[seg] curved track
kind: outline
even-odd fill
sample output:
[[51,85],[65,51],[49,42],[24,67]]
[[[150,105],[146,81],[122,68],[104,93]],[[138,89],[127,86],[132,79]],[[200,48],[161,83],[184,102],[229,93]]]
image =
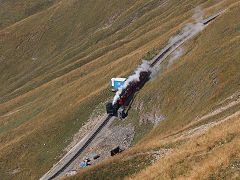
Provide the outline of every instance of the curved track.
[[[109,121],[113,117],[109,115],[105,115],[102,119],[95,127],[92,132],[88,135],[65,155],[57,164],[53,166],[53,168],[48,171],[40,180],[51,180],[56,178],[70,166],[74,161],[88,146],[93,140]],[[169,45],[162,50],[158,55],[154,57],[150,66],[152,68],[158,63],[160,63],[165,59],[175,50],[192,36],[187,35],[182,37],[182,38],[170,45]],[[210,17],[201,23],[205,26],[215,19],[221,14],[225,12],[227,10],[224,10]]]

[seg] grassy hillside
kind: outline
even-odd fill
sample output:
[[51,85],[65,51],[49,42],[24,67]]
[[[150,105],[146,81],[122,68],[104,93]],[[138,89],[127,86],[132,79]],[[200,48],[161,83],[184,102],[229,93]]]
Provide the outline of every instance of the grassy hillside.
[[[62,150],[69,144],[73,136],[88,118],[95,107],[113,94],[108,89],[111,77],[124,76],[132,72],[140,62],[141,58],[154,51],[158,51],[165,46],[169,38],[178,32],[187,22],[191,22],[195,7],[200,6],[204,9],[206,17],[219,10],[231,6],[230,10],[220,17],[197,36],[185,45],[185,55],[168,70],[163,73],[155,82],[148,82],[138,95],[135,102],[136,110],[139,102],[145,103],[141,113],[150,112],[152,108],[167,118],[141,142],[146,142],[150,139],[161,138],[178,130],[187,124],[194,118],[214,110],[216,104],[230,95],[239,88],[239,33],[239,3],[235,0],[209,1],[165,0],[167,1],[151,0],[129,1],[125,0],[113,1],[102,0],[96,1],[58,0],[60,1],[21,1],[32,6],[15,6],[14,16],[11,16],[14,1],[0,1],[7,7],[0,9],[1,24],[0,29],[0,149],[0,176],[4,179],[35,179],[41,177],[63,154]],[[138,115],[128,119],[135,121],[139,119]],[[217,84],[212,83],[217,78]],[[141,157],[135,163],[141,162]],[[152,102],[157,100],[154,107]],[[130,113],[134,114],[134,108]],[[99,172],[104,174],[101,168]],[[109,170],[104,172],[109,174]]]
[[[240,107],[239,100],[240,74],[239,31],[240,24],[238,20],[240,7],[239,2],[233,1],[228,4],[222,5],[221,8],[228,8],[227,12],[223,14],[196,36],[184,45],[184,55],[179,59],[168,69],[165,66],[163,72],[154,82],[149,81],[138,94],[134,102],[134,107],[129,114],[136,114],[127,118],[128,123],[137,121],[141,129],[140,123],[151,124],[151,117],[159,116],[166,118],[133,148],[119,156],[85,170],[79,173],[75,176],[67,179],[107,179],[129,177],[133,179],[228,179],[237,179],[240,177],[239,156],[239,113]],[[171,153],[166,154],[162,153],[163,158],[161,158],[151,165],[151,161],[155,159],[155,155],[160,149]],[[214,12],[215,5],[209,4],[204,6],[203,12],[209,11]],[[180,27],[174,27],[171,32],[176,32]],[[153,48],[158,49],[158,45]]]
[[5,28],[19,21],[44,10],[51,6],[56,2],[58,2],[58,0],[42,0],[44,1],[36,0],[35,1],[29,0],[1,0],[0,3],[0,18],[1,16],[0,23],[0,30]]
[[163,139],[155,138],[150,141],[145,141],[144,145],[137,146],[131,150],[97,165],[91,167],[82,171],[76,175],[71,177],[66,177],[65,179],[77,180],[86,179],[125,179],[151,179],[239,179],[239,163],[240,159],[239,148],[239,124],[240,112],[222,120],[221,124],[219,124],[202,133],[198,134],[192,133],[185,137],[179,138],[180,134],[173,135]]

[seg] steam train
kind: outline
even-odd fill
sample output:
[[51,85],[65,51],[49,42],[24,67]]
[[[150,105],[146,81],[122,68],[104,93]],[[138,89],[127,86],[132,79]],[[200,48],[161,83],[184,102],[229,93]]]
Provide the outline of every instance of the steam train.
[[138,89],[142,87],[147,80],[148,82],[151,72],[149,71],[141,71],[139,74],[139,81],[131,81],[125,89],[123,89],[118,99],[115,104],[109,103],[106,106],[106,108],[107,114],[112,115],[116,115],[119,108],[125,105],[125,104],[128,100],[131,95],[135,93]]

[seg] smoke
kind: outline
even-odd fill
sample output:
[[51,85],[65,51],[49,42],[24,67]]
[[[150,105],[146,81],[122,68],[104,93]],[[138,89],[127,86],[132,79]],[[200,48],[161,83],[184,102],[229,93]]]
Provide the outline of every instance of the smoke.
[[174,50],[173,56],[169,59],[167,68],[168,68],[172,65],[174,61],[183,55],[184,49],[181,47],[179,48],[175,51]]
[[168,69],[174,61],[183,55],[184,49],[183,47],[177,49],[180,45],[204,29],[204,27],[203,23],[198,23],[194,24],[192,23],[188,23],[187,25],[183,27],[180,33],[170,38],[168,44],[160,53],[160,54],[170,47],[172,47],[172,50],[171,50],[164,55],[160,61],[159,59],[159,63],[158,63],[152,68],[151,69],[151,81],[153,81],[157,79],[162,73],[163,72],[162,63],[170,54],[174,53],[173,56],[174,57],[171,57],[168,63]]
[[194,24],[193,23],[189,23],[185,26],[182,29],[181,33],[170,38],[169,42],[169,46],[173,45],[174,44],[178,41],[180,40],[185,41],[192,37],[204,29],[204,27],[203,23],[198,22]]
[[162,73],[163,69],[161,65],[161,62],[167,58],[172,52],[173,54],[168,63],[168,68],[171,66],[174,61],[183,55],[184,49],[183,47],[179,48],[178,47],[183,43],[204,29],[203,18],[204,14],[201,8],[200,7],[196,7],[194,13],[193,18],[195,21],[195,23],[189,23],[185,25],[177,35],[172,36],[169,40],[168,44],[160,53],[164,52],[164,50],[169,49],[167,48],[172,47],[172,50],[171,50],[165,54],[159,62],[157,67],[156,65],[152,71],[151,78],[151,80],[154,80],[158,78]]
[[[159,62],[159,66],[155,65],[154,69],[149,67],[151,63],[146,61],[142,60],[142,64],[136,69],[134,74],[128,77],[123,86],[121,86],[114,97],[112,104],[115,104],[119,98],[119,97],[123,90],[124,89],[128,86],[130,82],[135,81],[139,81],[139,76],[141,71],[151,71],[151,80],[156,79],[161,73],[161,62],[162,62],[184,42],[186,41],[204,29],[204,24],[202,23],[203,17],[203,13],[200,7],[196,7],[193,17],[196,23],[189,23],[185,26],[182,29],[180,33],[170,38],[168,44],[159,54],[163,53],[164,52],[166,53],[165,54]],[[184,51],[182,47],[174,53],[173,57],[169,59],[168,67],[178,58],[182,55]],[[165,51],[169,49],[169,48],[172,49],[167,52],[165,52]]]
[[[173,44],[178,41],[182,39],[185,39],[182,41],[185,41],[189,39],[204,29],[203,18],[204,14],[200,6],[196,7],[194,12],[193,19],[195,20],[195,24],[191,23],[189,23],[185,26],[182,29],[181,33],[175,36],[171,37],[169,41],[169,45]],[[170,67],[175,60],[182,56],[184,51],[183,47],[182,47],[175,50],[173,55],[170,59],[168,63],[168,68]]]
[[189,23],[185,26],[182,28],[181,33],[170,38],[169,43],[169,45],[171,45],[180,40],[185,38],[184,42],[185,41],[187,40],[198,33],[204,29],[203,18],[204,14],[201,8],[202,7],[196,7],[195,10],[193,17],[193,18],[195,21],[195,23]]
[[142,60],[142,64],[138,66],[138,67],[135,71],[133,75],[129,76],[127,80],[125,81],[123,86],[121,86],[114,96],[112,104],[115,104],[117,101],[119,97],[123,90],[124,89],[131,83],[129,82],[139,81],[140,73],[140,72],[145,71],[149,71],[150,63],[148,61]]
[[196,7],[194,12],[193,19],[196,21],[194,22],[200,23],[204,20],[203,19],[204,14],[201,7],[197,6],[199,7]]

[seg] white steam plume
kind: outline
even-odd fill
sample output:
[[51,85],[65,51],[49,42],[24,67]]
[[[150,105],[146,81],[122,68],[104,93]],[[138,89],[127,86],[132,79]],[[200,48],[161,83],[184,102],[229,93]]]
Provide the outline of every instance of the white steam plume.
[[[159,69],[161,69],[161,62],[165,59],[183,43],[204,29],[204,25],[205,24],[201,23],[203,15],[201,8],[197,7],[195,10],[195,14],[193,16],[196,22],[195,24],[191,23],[190,23],[183,27],[181,32],[177,35],[174,36],[169,39],[169,43],[168,44],[159,54],[163,53],[165,51],[169,48],[172,47],[170,51],[166,53],[165,54],[159,61],[160,67],[156,64],[154,68],[150,68],[151,63],[143,60],[142,64],[135,70],[135,74],[132,75],[128,77],[123,86],[119,88],[119,89],[114,97],[112,104],[115,104],[119,98],[119,97],[123,90],[124,89],[128,86],[130,82],[135,81],[139,81],[139,76],[141,71],[151,71],[151,78],[156,79],[157,73],[159,76]],[[177,52],[169,62],[171,64],[175,60],[181,56],[183,52],[183,49],[182,52]]]
[[178,49],[174,51],[173,56],[169,59],[168,64],[167,68],[168,66],[168,68],[172,65],[174,61],[183,55],[184,49],[181,47],[179,48]]
[[[165,54],[153,68],[152,67],[151,74],[151,80],[153,81],[159,77],[162,73],[161,69],[162,69],[161,63],[172,53],[182,44],[189,39],[204,29],[204,25],[202,23],[198,23],[194,24],[192,23],[190,23],[188,24],[182,28],[182,30],[179,34],[174,36],[170,38],[168,44],[160,53],[160,54],[162,53],[170,47],[173,47],[172,50],[171,50]],[[183,55],[183,47],[182,49],[179,53],[178,51],[173,55],[172,59],[169,60],[169,66],[178,58]]]
[[204,14],[201,7],[197,6],[199,7],[196,7],[194,13],[193,18],[195,21],[195,22],[199,23],[203,22],[203,18]]
[[195,24],[191,23],[189,23],[185,26],[182,29],[181,33],[170,38],[169,43],[168,45],[172,45],[176,42],[181,39],[183,39],[183,41],[185,41],[192,37],[204,29],[204,24],[202,23],[204,14],[200,7],[196,7],[195,10],[195,14],[194,12],[193,19],[194,19],[196,23]]
[[124,83],[124,85],[120,87],[118,91],[116,93],[113,100],[112,104],[115,104],[117,101],[119,97],[123,90],[124,89],[131,83],[129,82],[139,81],[140,73],[140,72],[144,71],[148,71],[149,69],[150,63],[148,61],[142,60],[142,64],[138,66],[138,68],[136,69],[134,74],[128,77],[128,78]]
[[204,28],[204,27],[203,23],[199,23],[199,22],[195,24],[191,23],[189,23],[185,26],[183,28],[180,34],[174,36],[170,38],[169,42],[169,46],[173,45],[175,43],[180,40],[184,41],[183,42],[187,40],[195,35],[199,32],[203,30]]
[[[172,52],[176,51],[176,49],[186,41],[191,38],[198,33],[204,29],[204,24],[202,23],[204,14],[201,9],[200,7],[197,7],[193,16],[193,20],[194,19],[196,23],[195,24],[191,23],[189,23],[183,27],[180,33],[170,38],[168,44],[160,53],[164,52],[164,51],[170,47],[173,47],[172,50],[171,50],[165,54],[159,62],[158,65],[154,66],[154,70],[152,70],[151,79],[152,80],[154,80],[161,75],[161,70],[160,72],[158,71],[162,69],[161,66],[161,62],[167,58]],[[178,58],[181,56],[182,56],[184,50],[183,47],[181,51],[177,51],[169,61],[169,63],[168,67]]]

